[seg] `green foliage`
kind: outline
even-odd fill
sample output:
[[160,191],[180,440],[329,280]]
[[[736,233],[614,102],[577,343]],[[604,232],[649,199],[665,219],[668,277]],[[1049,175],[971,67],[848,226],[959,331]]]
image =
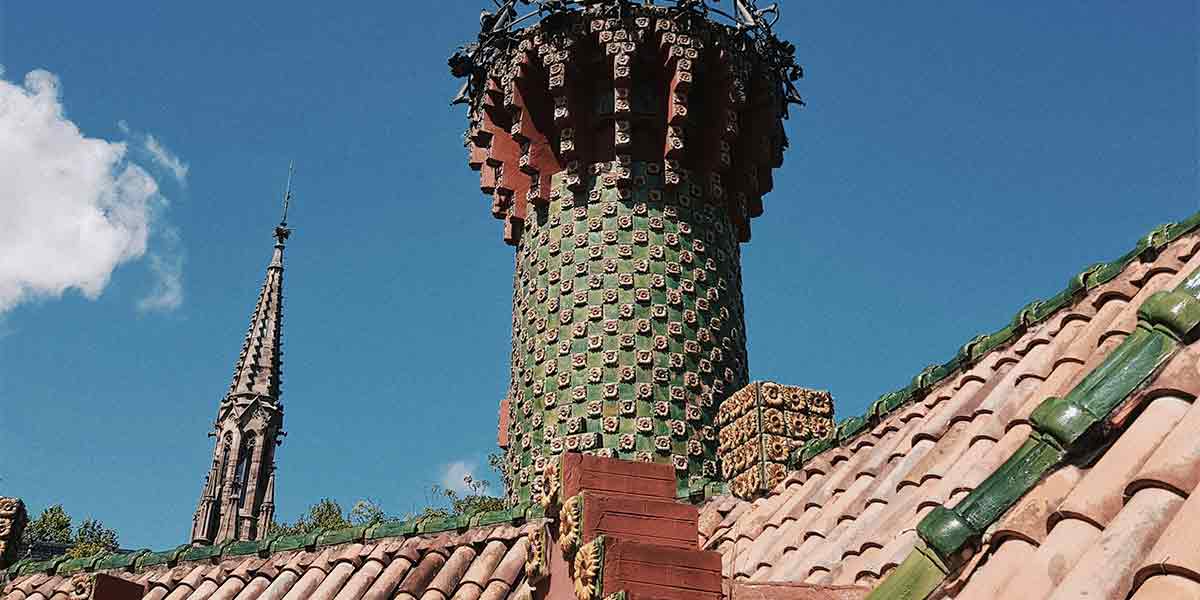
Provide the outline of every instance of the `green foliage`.
[[487,458],[489,466],[495,474],[500,478],[501,490],[500,498],[509,498],[512,492],[512,481],[507,469],[505,452],[497,451],[489,454]]
[[21,543],[22,552],[36,544],[56,544],[69,545],[67,556],[74,558],[86,557],[105,552],[115,551],[119,546],[118,536],[115,531],[104,526],[102,522],[94,519],[86,519],[77,528],[73,527],[72,518],[59,503],[47,508],[35,519],[30,522],[23,533]]
[[22,545],[26,547],[38,543],[69,544],[72,540],[72,520],[60,503],[46,508],[37,518],[30,521],[23,533]]
[[338,501],[328,498],[323,498],[309,508],[306,514],[301,515],[295,522],[273,523],[269,535],[280,534],[287,535],[306,534],[321,530],[341,529],[353,526],[370,525],[397,520],[396,518],[388,516],[377,503],[369,499],[358,500],[349,512],[344,512]]
[[[338,502],[330,498],[324,498],[309,507],[308,511],[292,522],[274,522],[267,535],[293,535],[308,534],[316,531],[342,529],[350,527],[395,522],[415,517],[423,520],[433,518],[452,518],[484,512],[503,510],[508,508],[504,499],[486,494],[491,482],[465,475],[463,492],[438,485],[431,486],[427,506],[417,512],[400,517],[390,515],[376,502],[370,499],[361,499],[354,504],[349,511],[344,511]],[[489,456],[489,463],[499,474],[507,486],[502,467],[504,458],[502,454],[495,453]]]
[[67,554],[72,558],[79,558],[91,556],[101,553],[114,551],[119,548],[117,532],[106,527],[100,521],[92,519],[86,519],[79,526],[75,533],[73,544]]
[[504,499],[485,494],[491,482],[474,478],[469,474],[464,477],[465,491],[461,492],[435,484],[430,487],[431,504],[420,511],[415,516],[423,520],[430,518],[452,518],[467,515],[472,515],[482,512],[501,510],[507,508]]

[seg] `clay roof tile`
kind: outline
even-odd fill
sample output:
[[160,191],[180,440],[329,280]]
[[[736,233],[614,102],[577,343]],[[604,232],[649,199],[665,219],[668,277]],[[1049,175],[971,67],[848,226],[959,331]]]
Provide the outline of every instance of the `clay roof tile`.
[[1152,401],[1142,413],[1096,463],[1090,471],[1050,517],[1050,525],[1064,517],[1084,519],[1102,528],[1107,526],[1124,505],[1126,484],[1135,476],[1162,441],[1176,426],[1188,411],[1190,404],[1180,399],[1171,397],[1162,397]]
[[427,587],[425,592],[422,596],[423,600],[446,600],[452,596],[477,554],[473,548],[464,544],[456,549]]
[[1174,574],[1200,581],[1200,502],[1200,495],[1191,489],[1190,495],[1151,550],[1144,558],[1136,576],[1137,581],[1144,581],[1155,575],[1164,574]]
[[524,564],[527,558],[528,538],[521,538],[514,543],[491,576],[489,583],[496,582],[503,582],[511,587],[524,572]]
[[504,542],[497,540],[493,540],[487,544],[472,562],[459,583],[459,588],[453,595],[452,600],[477,600],[486,586],[496,568],[504,557],[508,549]]
[[1139,489],[1150,486],[1160,486],[1172,490],[1181,495],[1189,493],[1200,481],[1200,410],[1200,404],[1192,404],[1186,413],[1171,432],[1162,442],[1134,477],[1126,490],[1126,495],[1131,495]]
[[1082,597],[1111,598],[1124,598],[1131,589],[1136,567],[1140,565],[1160,534],[1183,504],[1183,498],[1171,491],[1157,488],[1146,488],[1136,493],[1103,532],[1101,536],[1057,587],[1052,598]]
[[410,557],[403,552],[398,552],[397,554],[365,593],[364,592],[363,600],[379,600],[392,597],[392,593],[407,575],[414,562]]
[[994,536],[1011,535],[1021,537],[1036,545],[1041,545],[1048,532],[1048,517],[1083,477],[1084,472],[1076,466],[1070,465],[1055,471],[1041,481],[1016,504],[996,525]]
[[1130,600],[1200,600],[1200,582],[1180,576],[1168,574],[1162,574],[1151,578],[1142,583],[1133,595]]

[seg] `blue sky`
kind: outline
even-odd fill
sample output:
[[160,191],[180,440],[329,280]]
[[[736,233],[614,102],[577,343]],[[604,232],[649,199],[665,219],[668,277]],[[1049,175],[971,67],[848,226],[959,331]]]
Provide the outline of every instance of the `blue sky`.
[[[211,449],[207,432],[232,370],[266,264],[288,161],[298,164],[286,279],[285,364],[286,441],[279,452],[278,513],[289,520],[322,495],[350,504],[366,496],[401,514],[424,504],[430,484],[483,463],[494,445],[497,405],[507,385],[512,257],[464,159],[462,111],[446,106],[459,84],[446,73],[445,56],[474,34],[482,1],[346,3],[309,2],[199,3],[41,3],[0,1],[0,57],[6,94],[60,101],[79,134],[56,138],[66,145],[90,137],[114,156],[106,164],[92,151],[79,159],[117,168],[117,198],[137,210],[103,252],[69,252],[31,218],[15,218],[22,197],[73,198],[75,179],[52,178],[24,196],[0,190],[0,217],[32,243],[8,251],[45,290],[3,299],[5,266],[0,269],[0,493],[22,496],[35,511],[54,502],[118,528],[124,547],[169,547],[185,540]],[[809,104],[787,123],[792,145],[743,257],[751,377],[833,390],[840,416],[856,415],[881,393],[900,387],[928,363],[944,360],[973,335],[1001,327],[1026,301],[1055,294],[1084,265],[1121,254],[1149,229],[1197,211],[1197,3],[1169,0],[1161,2],[946,3],[784,2],[779,34],[796,43],[807,76],[800,87]],[[75,155],[32,144],[38,150],[7,176],[26,175]]]

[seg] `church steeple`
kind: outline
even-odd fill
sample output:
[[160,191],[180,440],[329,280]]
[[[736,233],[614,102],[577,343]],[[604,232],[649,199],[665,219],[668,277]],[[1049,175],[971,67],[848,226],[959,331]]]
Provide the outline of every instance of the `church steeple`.
[[212,544],[235,540],[255,540],[264,537],[273,519],[275,474],[274,449],[282,441],[283,407],[281,402],[283,277],[285,244],[291,233],[287,225],[287,213],[291,197],[291,167],[283,202],[283,215],[273,234],[275,241],[273,252],[242,349],[235,366],[231,384],[225,397],[220,403],[212,435],[215,439],[212,461],[193,521],[191,540],[192,544]]

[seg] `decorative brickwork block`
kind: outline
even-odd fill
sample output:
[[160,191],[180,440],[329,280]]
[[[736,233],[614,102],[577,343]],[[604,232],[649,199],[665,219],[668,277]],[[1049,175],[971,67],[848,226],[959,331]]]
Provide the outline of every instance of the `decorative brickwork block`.
[[721,403],[717,419],[719,428],[719,455],[723,476],[733,494],[742,498],[751,498],[772,488],[784,478],[787,470],[787,462],[793,450],[809,439],[824,437],[833,427],[833,401],[828,392],[769,382],[754,382],[738,391]]

